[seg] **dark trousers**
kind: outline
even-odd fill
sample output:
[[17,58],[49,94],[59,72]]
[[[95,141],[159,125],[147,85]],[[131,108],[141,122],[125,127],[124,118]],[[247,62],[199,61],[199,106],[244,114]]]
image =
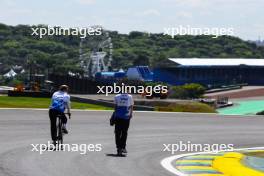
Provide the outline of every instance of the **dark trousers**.
[[116,148],[119,149],[124,149],[126,148],[127,134],[130,122],[130,120],[120,119],[117,118],[115,121],[115,134]]
[[67,118],[64,113],[61,112],[53,109],[50,109],[49,112],[50,123],[51,135],[52,140],[55,141],[57,137],[57,126],[56,124],[58,115],[59,116],[61,116],[62,122],[64,124],[68,123],[67,122]]

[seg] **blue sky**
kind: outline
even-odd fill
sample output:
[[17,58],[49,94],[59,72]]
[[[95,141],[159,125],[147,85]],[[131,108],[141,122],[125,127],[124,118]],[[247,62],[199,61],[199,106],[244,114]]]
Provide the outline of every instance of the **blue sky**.
[[264,17],[263,13],[264,7],[264,0],[40,0],[0,0],[0,22],[11,25],[24,24],[44,24],[68,27],[86,27],[92,25],[101,25],[107,29],[119,31],[121,33],[127,33],[135,30],[151,32],[163,32],[165,27],[176,27],[180,25],[189,25],[192,27],[233,27],[235,31],[235,35],[245,39],[257,40],[259,36],[264,40]]

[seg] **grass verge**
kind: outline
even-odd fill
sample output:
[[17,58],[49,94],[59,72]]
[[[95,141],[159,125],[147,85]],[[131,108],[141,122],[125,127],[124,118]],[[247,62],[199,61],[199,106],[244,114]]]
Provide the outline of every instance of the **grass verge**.
[[[0,96],[0,108],[49,108],[49,107],[51,100],[50,98],[41,98],[23,97],[16,97]],[[91,110],[112,110],[112,108],[102,106],[98,105],[89,104],[76,102],[73,102],[71,103],[72,109]]]
[[171,112],[184,112],[201,113],[216,113],[216,110],[212,107],[206,104],[195,102],[185,102],[181,103],[172,103],[166,106],[156,106],[155,109],[156,111]]
[[247,152],[249,153],[245,153],[245,155],[255,157],[259,157],[264,158],[264,152]]

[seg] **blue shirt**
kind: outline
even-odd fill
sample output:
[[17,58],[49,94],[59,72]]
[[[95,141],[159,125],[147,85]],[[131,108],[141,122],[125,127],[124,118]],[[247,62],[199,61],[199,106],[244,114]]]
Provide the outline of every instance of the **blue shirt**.
[[54,93],[52,97],[52,101],[51,104],[50,109],[53,109],[59,111],[63,113],[65,111],[66,107],[70,107],[70,97],[66,92],[60,91],[58,91]]
[[117,96],[116,94],[114,101],[116,105],[115,116],[117,118],[123,119],[127,119],[128,120],[130,118],[131,112],[132,111],[131,106],[135,105],[134,104],[132,96],[128,94],[118,94]]

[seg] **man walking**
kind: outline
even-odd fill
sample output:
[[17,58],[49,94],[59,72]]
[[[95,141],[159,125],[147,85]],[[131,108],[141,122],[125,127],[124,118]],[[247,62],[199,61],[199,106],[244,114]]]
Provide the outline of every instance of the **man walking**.
[[117,152],[118,155],[122,155],[123,153],[127,153],[126,147],[127,135],[128,130],[130,122],[131,117],[132,119],[133,108],[134,102],[132,96],[126,93],[122,94],[120,94],[116,95],[114,99],[115,105],[114,119],[115,123],[115,137]]

